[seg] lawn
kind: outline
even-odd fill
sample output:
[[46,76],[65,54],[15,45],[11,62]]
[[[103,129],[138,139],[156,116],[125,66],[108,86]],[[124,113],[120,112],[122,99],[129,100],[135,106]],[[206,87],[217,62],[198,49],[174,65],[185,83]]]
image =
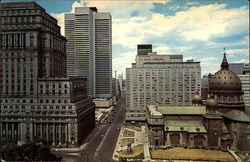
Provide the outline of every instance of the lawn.
[[127,150],[127,149],[120,152],[119,155],[120,158],[132,158],[139,159],[144,158],[144,150],[143,145],[138,145],[133,147],[132,146],[133,154],[126,154]]
[[236,160],[230,155],[230,153],[217,150],[196,149],[186,149],[179,147],[174,148],[165,150],[151,150],[151,155],[152,159],[171,159],[194,160],[204,160],[223,161],[232,162]]
[[130,142],[131,144],[134,143],[134,138],[123,138],[121,144],[122,147],[127,146]]
[[245,155],[237,153],[237,154],[243,161],[244,162],[246,161],[247,162],[249,158],[250,161],[250,156]]
[[141,127],[139,126],[129,126],[131,125],[124,127],[130,129],[131,129],[135,131],[142,131]]
[[123,135],[125,137],[134,137],[134,132],[130,131],[126,129],[125,128]]

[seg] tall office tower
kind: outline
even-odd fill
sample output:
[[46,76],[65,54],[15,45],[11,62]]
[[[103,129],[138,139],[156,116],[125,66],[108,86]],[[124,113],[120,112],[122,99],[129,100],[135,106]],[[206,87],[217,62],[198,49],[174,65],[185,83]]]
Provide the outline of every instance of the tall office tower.
[[126,121],[145,120],[145,112],[147,105],[154,104],[161,105],[182,106],[191,105],[193,96],[198,92],[200,93],[201,89],[201,74],[200,63],[191,61],[183,62],[183,55],[159,55],[155,52],[151,52],[146,55],[136,55],[136,63],[132,64],[132,68],[126,68],[126,104],[127,108]]
[[92,97],[107,98],[112,96],[112,50],[111,15],[108,13],[98,13],[97,8],[93,7],[76,7],[74,13],[65,14],[65,35],[68,41],[66,45],[67,49],[67,76],[85,76],[88,80],[88,94]]
[[0,134],[1,138],[9,138],[21,143],[35,139],[43,139],[55,146],[73,146],[81,144],[82,141],[95,126],[95,120],[94,105],[91,99],[87,97],[86,79],[79,77],[66,77],[66,51],[65,53],[66,39],[60,33],[60,28],[57,24],[57,20],[47,14],[43,8],[34,2],[19,2],[15,3],[0,3],[0,23],[0,80],[1,92],[0,96],[1,110],[0,117],[1,121],[0,126]]

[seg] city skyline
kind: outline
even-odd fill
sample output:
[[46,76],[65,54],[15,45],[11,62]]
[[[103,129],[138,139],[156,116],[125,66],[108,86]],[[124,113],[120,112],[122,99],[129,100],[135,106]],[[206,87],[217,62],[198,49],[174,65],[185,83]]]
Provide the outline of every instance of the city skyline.
[[0,158],[7,161],[59,161],[108,162],[115,161],[196,160],[233,161],[250,161],[250,136],[249,77],[250,73],[248,35],[249,4],[242,0],[235,2],[228,0],[215,1],[211,0],[204,2],[200,0],[180,1],[168,0],[136,1],[62,0],[0,0],[0,135],[1,139]]
[[[91,1],[74,0],[58,1],[44,0],[46,1],[34,0],[39,4],[44,7],[49,14],[58,19],[58,23],[61,28],[62,34],[64,35],[64,13],[74,12],[74,7],[86,6],[91,7],[97,7],[99,12],[110,12],[112,16],[113,40],[112,39],[113,73],[113,77],[116,70],[118,74],[123,72],[125,75],[125,68],[129,68],[135,57],[137,44],[153,44],[155,50],[162,54],[184,54],[184,60],[193,59],[201,62],[201,69],[202,75],[216,72],[220,66],[220,58],[223,52],[223,47],[226,47],[229,62],[237,62],[249,63],[249,28],[248,3],[246,0],[234,1],[225,0],[219,1],[173,1],[151,1],[147,2],[143,1]],[[123,6],[121,10],[120,6]]]

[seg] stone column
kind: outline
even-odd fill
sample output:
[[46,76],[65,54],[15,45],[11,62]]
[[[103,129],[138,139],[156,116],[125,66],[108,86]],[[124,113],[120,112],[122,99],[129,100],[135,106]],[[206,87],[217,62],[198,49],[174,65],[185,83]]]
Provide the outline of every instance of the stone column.
[[69,139],[68,141],[68,137],[69,135],[68,136],[69,131],[68,128],[68,124],[65,124],[65,144],[68,145]]
[[8,122],[6,122],[6,137],[7,139],[9,135],[8,126]]
[[42,140],[43,136],[43,132],[42,129],[43,125],[41,123],[40,125],[40,136]]
[[67,124],[68,134],[68,142],[71,146],[72,143],[71,142],[71,124]]
[[12,139],[14,139],[14,123],[10,124],[12,125],[12,131],[11,129],[12,133],[11,131]]
[[21,131],[20,127],[21,129],[21,124],[19,122],[17,126],[18,126],[17,136],[18,134],[18,141],[21,141]]
[[170,138],[170,134],[168,132],[167,134],[167,144],[171,144]]
[[35,123],[34,126],[34,137],[37,137],[37,130],[36,129],[37,125]]
[[61,137],[62,139],[61,132],[62,134],[61,129],[61,124],[59,124],[59,147],[61,144]]
[[52,146],[55,146],[55,124],[51,124],[53,125],[52,129],[53,139]]
[[22,122],[19,123],[20,130],[19,134],[20,132],[20,141],[23,141],[23,133]]
[[2,138],[2,131],[3,133],[2,126],[2,122],[0,122],[0,138]]
[[46,131],[46,140],[48,143],[49,139],[49,124],[47,122],[46,126],[47,124]]

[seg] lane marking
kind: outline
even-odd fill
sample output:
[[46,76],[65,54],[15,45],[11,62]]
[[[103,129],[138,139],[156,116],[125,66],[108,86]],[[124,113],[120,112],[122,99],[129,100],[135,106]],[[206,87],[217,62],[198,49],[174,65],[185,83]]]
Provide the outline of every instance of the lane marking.
[[107,131],[104,136],[104,137],[98,147],[95,152],[95,157],[98,153],[98,152],[102,146],[109,132],[110,132],[111,127],[110,125]]

